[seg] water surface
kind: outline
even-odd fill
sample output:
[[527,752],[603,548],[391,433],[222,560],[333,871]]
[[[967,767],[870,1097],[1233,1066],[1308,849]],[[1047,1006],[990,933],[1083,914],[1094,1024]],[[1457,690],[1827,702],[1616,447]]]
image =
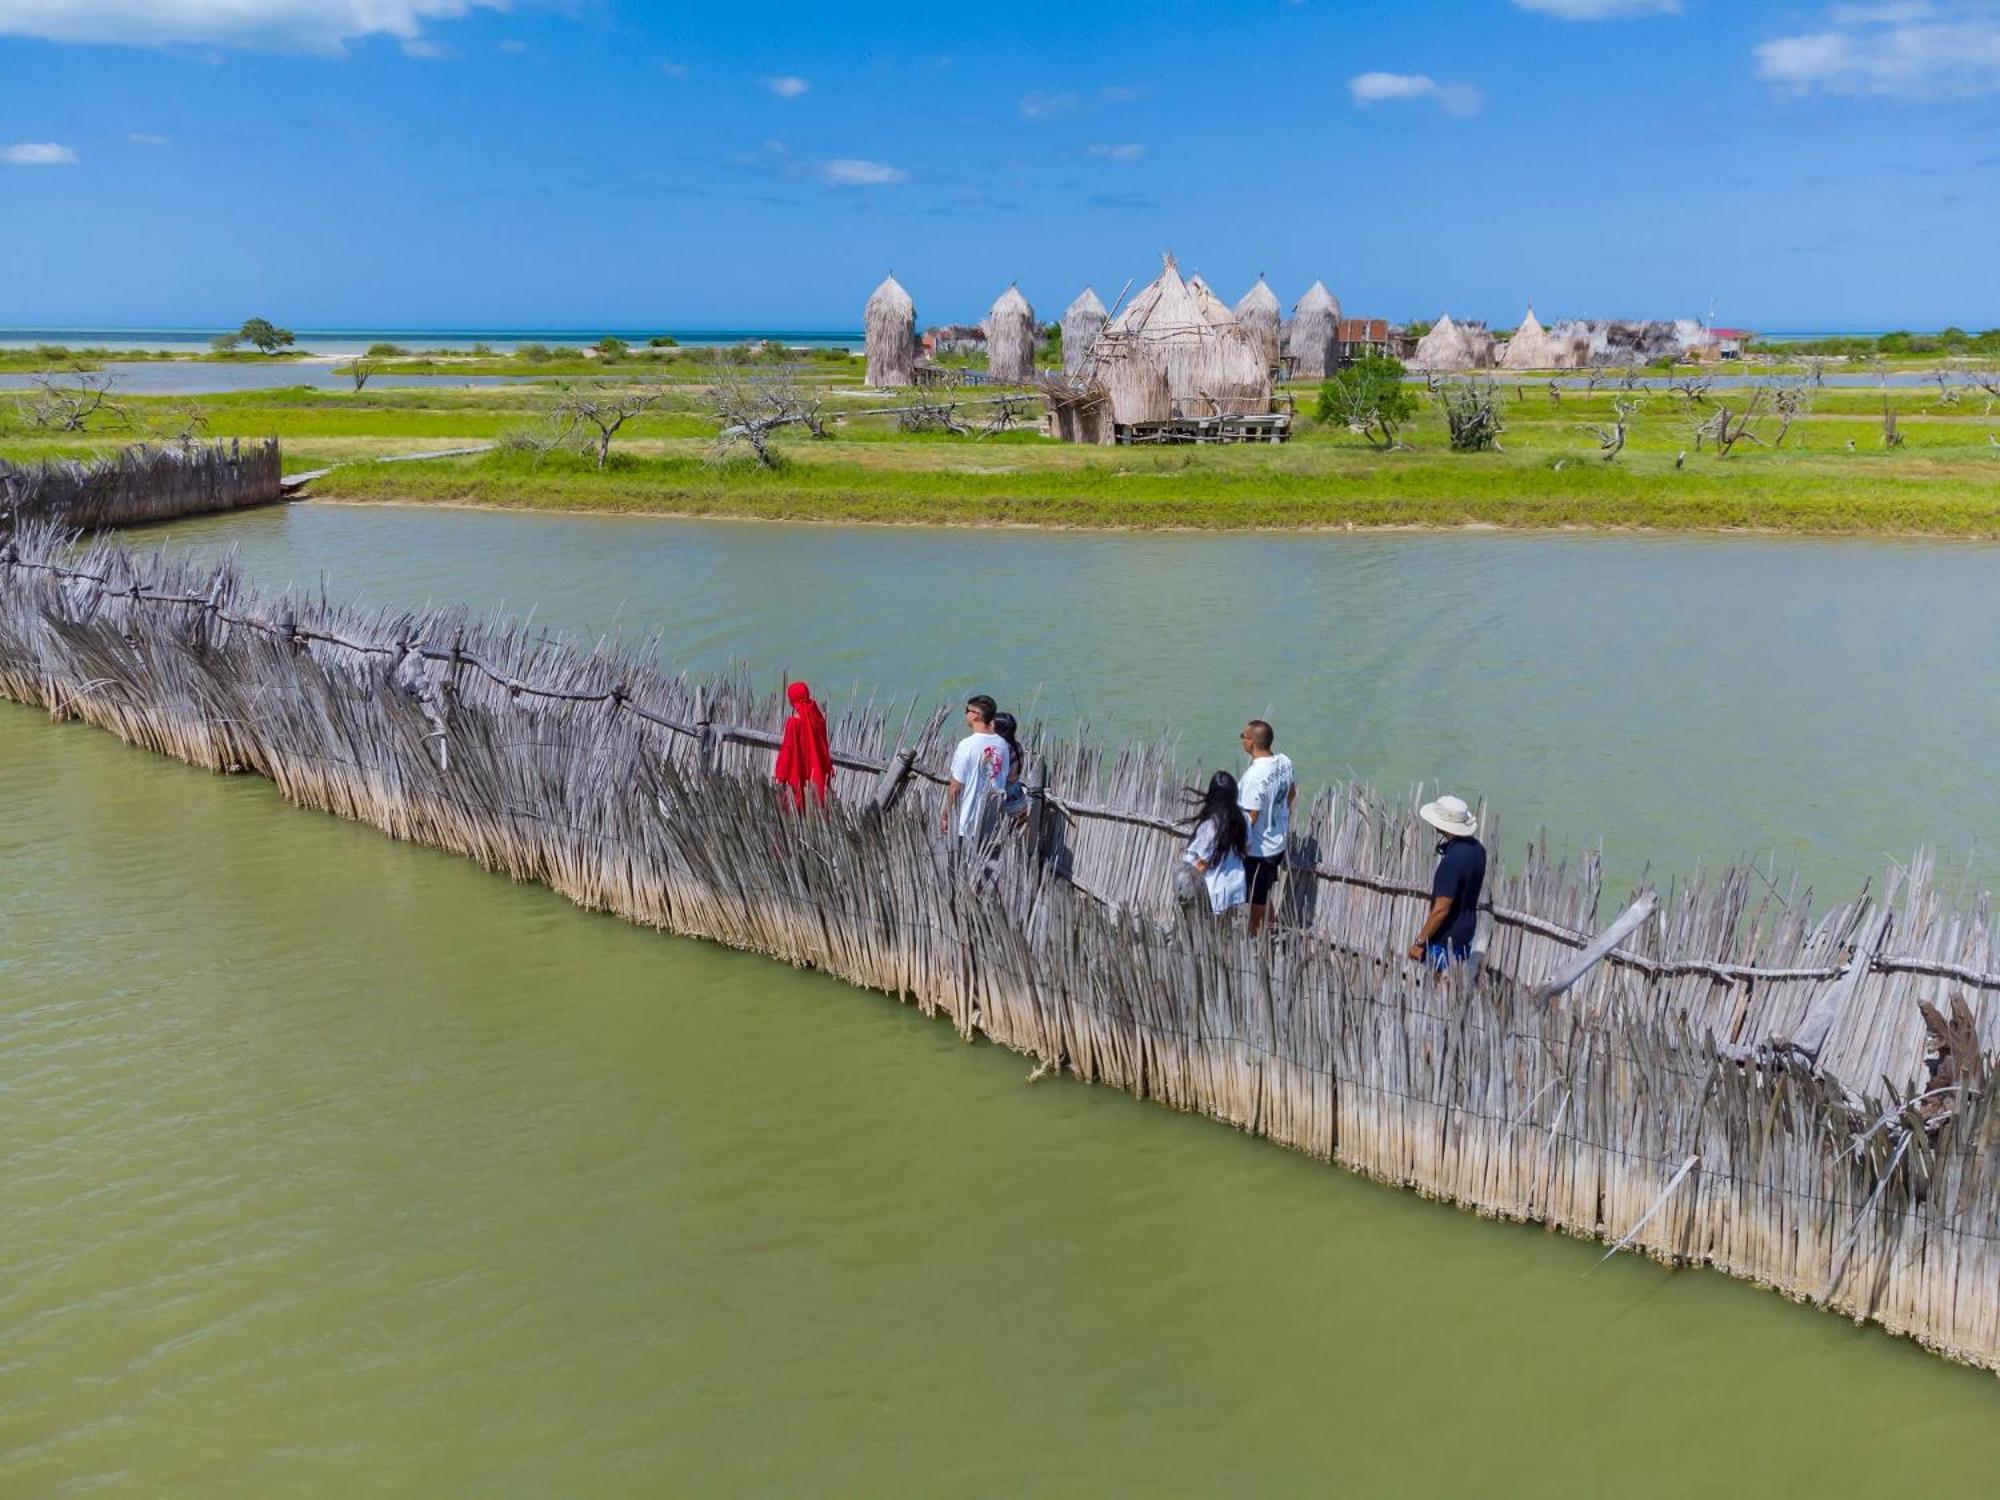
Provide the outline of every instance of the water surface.
[[[633,928],[368,829],[286,807],[267,783],[210,776],[0,703],[0,1085],[9,1167],[0,1177],[0,1493],[298,1494],[1663,1495],[1991,1494],[2000,1381],[1712,1274],[1674,1272],[1376,1187],[1208,1122],[1057,1080],[877,997],[757,958]],[[1350,767],[1387,784],[1434,775],[1572,839],[1598,829],[1670,860],[1773,842],[1842,882],[1917,839],[1992,824],[1995,794],[1978,773],[1997,726],[1983,658],[1994,638],[1993,548],[1500,537],[1092,537],[706,524],[298,506],[171,528],[190,546],[238,542],[252,571],[384,599],[476,599],[578,630],[666,627],[675,660],[876,683],[931,699],[977,687],[1115,732],[1180,730],[1192,751],[1226,753],[1241,717],[1268,707],[1309,777]]]

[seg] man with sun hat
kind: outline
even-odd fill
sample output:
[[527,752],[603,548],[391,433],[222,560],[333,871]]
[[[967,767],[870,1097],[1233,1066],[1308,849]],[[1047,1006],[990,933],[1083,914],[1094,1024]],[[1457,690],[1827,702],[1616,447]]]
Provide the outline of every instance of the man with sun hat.
[[1470,959],[1487,862],[1487,852],[1476,836],[1478,821],[1466,803],[1456,796],[1444,795],[1420,808],[1420,817],[1442,835],[1437,847],[1439,861],[1434,878],[1431,910],[1408,955],[1443,972],[1452,964]]

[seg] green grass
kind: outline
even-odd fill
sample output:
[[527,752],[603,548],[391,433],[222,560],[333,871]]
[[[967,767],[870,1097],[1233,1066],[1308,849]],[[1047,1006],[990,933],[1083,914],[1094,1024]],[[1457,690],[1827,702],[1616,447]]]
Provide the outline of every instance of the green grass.
[[[1692,427],[1714,410],[1668,393],[1647,393],[1619,460],[1603,464],[1587,427],[1609,422],[1617,391],[1552,400],[1543,384],[1508,395],[1502,453],[1452,454],[1433,409],[1406,431],[1407,451],[1376,452],[1345,431],[1302,418],[1290,445],[1217,448],[1079,448],[1019,430],[981,440],[939,433],[902,434],[886,416],[838,422],[827,442],[787,433],[779,472],[709,461],[713,429],[699,390],[675,387],[661,405],[626,426],[603,473],[575,455],[498,452],[478,458],[374,466],[346,461],[496,440],[541,425],[555,394],[542,386],[339,392],[300,387],[199,398],[212,437],[281,438],[289,470],[344,464],[312,490],[321,498],[624,512],[919,523],[1212,528],[1383,526],[1624,527],[2000,537],[2000,419],[1980,396],[1946,406],[1933,388],[1890,392],[1905,445],[1883,449],[1880,391],[1823,390],[1781,450],[1745,444],[1727,461],[1694,449]],[[186,399],[125,398],[131,424],[70,435],[27,427],[13,403],[0,398],[0,458],[18,461],[110,451],[155,432]],[[895,398],[830,385],[826,410],[861,410]],[[1742,392],[1716,392],[1714,398],[1740,405]]]

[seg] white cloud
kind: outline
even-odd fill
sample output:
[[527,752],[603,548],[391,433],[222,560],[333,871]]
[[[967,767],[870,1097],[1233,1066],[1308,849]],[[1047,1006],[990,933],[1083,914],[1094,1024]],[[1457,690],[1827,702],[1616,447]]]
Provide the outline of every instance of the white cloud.
[[0,0],[0,34],[34,37],[51,41],[135,45],[203,44],[339,54],[349,42],[378,34],[411,43],[420,38],[425,21],[457,19],[476,9],[506,10],[509,0]]
[[400,44],[401,50],[408,57],[421,60],[442,60],[450,55],[450,49],[425,38],[418,37],[405,40]]
[[820,168],[821,177],[828,185],[838,187],[879,186],[900,184],[908,180],[908,173],[889,164],[867,160],[842,158],[826,161]]
[[1517,7],[1554,16],[1566,20],[1592,20],[1617,19],[1656,14],[1680,14],[1682,0],[1513,0]]
[[1075,110],[1081,105],[1081,96],[1071,91],[1058,92],[1035,91],[1023,97],[1019,104],[1019,112],[1027,119],[1041,119]]
[[157,146],[164,146],[169,144],[169,138],[164,135],[150,132],[135,132],[128,133],[127,138],[128,142],[135,145],[152,147]]
[[517,39],[503,39],[496,44],[498,50],[504,54],[513,55],[524,55],[530,50],[527,43]]
[[75,164],[78,160],[78,153],[72,148],[54,143],[17,143],[0,148],[0,162],[14,166],[63,166]]
[[1118,143],[1114,144],[1094,144],[1088,147],[1086,154],[1091,157],[1121,163],[1130,163],[1142,159],[1146,153],[1146,146],[1138,143]]
[[1457,116],[1468,116],[1478,113],[1485,99],[1481,91],[1469,85],[1456,83],[1440,83],[1426,75],[1408,75],[1383,72],[1369,72],[1351,78],[1347,86],[1356,107],[1365,108],[1375,104],[1395,102],[1433,102],[1446,113]]
[[772,93],[782,98],[793,99],[800,97],[809,91],[810,85],[807,80],[796,76],[778,76],[766,80],[766,85]]
[[691,70],[687,64],[670,61],[662,61],[659,65],[660,71],[669,78],[676,80],[684,80],[689,77]]
[[1898,97],[1922,101],[2000,93],[2000,5],[1991,0],[1963,0],[1942,4],[1921,0],[1893,0],[1889,3],[1838,5],[1829,11],[1823,28],[1765,41],[1754,49],[1759,77],[1784,92]]

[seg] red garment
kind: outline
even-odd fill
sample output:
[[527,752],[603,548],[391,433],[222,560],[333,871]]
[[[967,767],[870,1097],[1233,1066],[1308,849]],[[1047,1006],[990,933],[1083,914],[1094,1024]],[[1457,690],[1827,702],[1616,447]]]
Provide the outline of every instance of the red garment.
[[803,808],[805,804],[805,789],[808,783],[813,786],[821,804],[825,803],[834,769],[825,717],[806,684],[794,681],[787,689],[793,712],[784,723],[783,737],[774,768],[775,779],[792,790],[796,807]]

